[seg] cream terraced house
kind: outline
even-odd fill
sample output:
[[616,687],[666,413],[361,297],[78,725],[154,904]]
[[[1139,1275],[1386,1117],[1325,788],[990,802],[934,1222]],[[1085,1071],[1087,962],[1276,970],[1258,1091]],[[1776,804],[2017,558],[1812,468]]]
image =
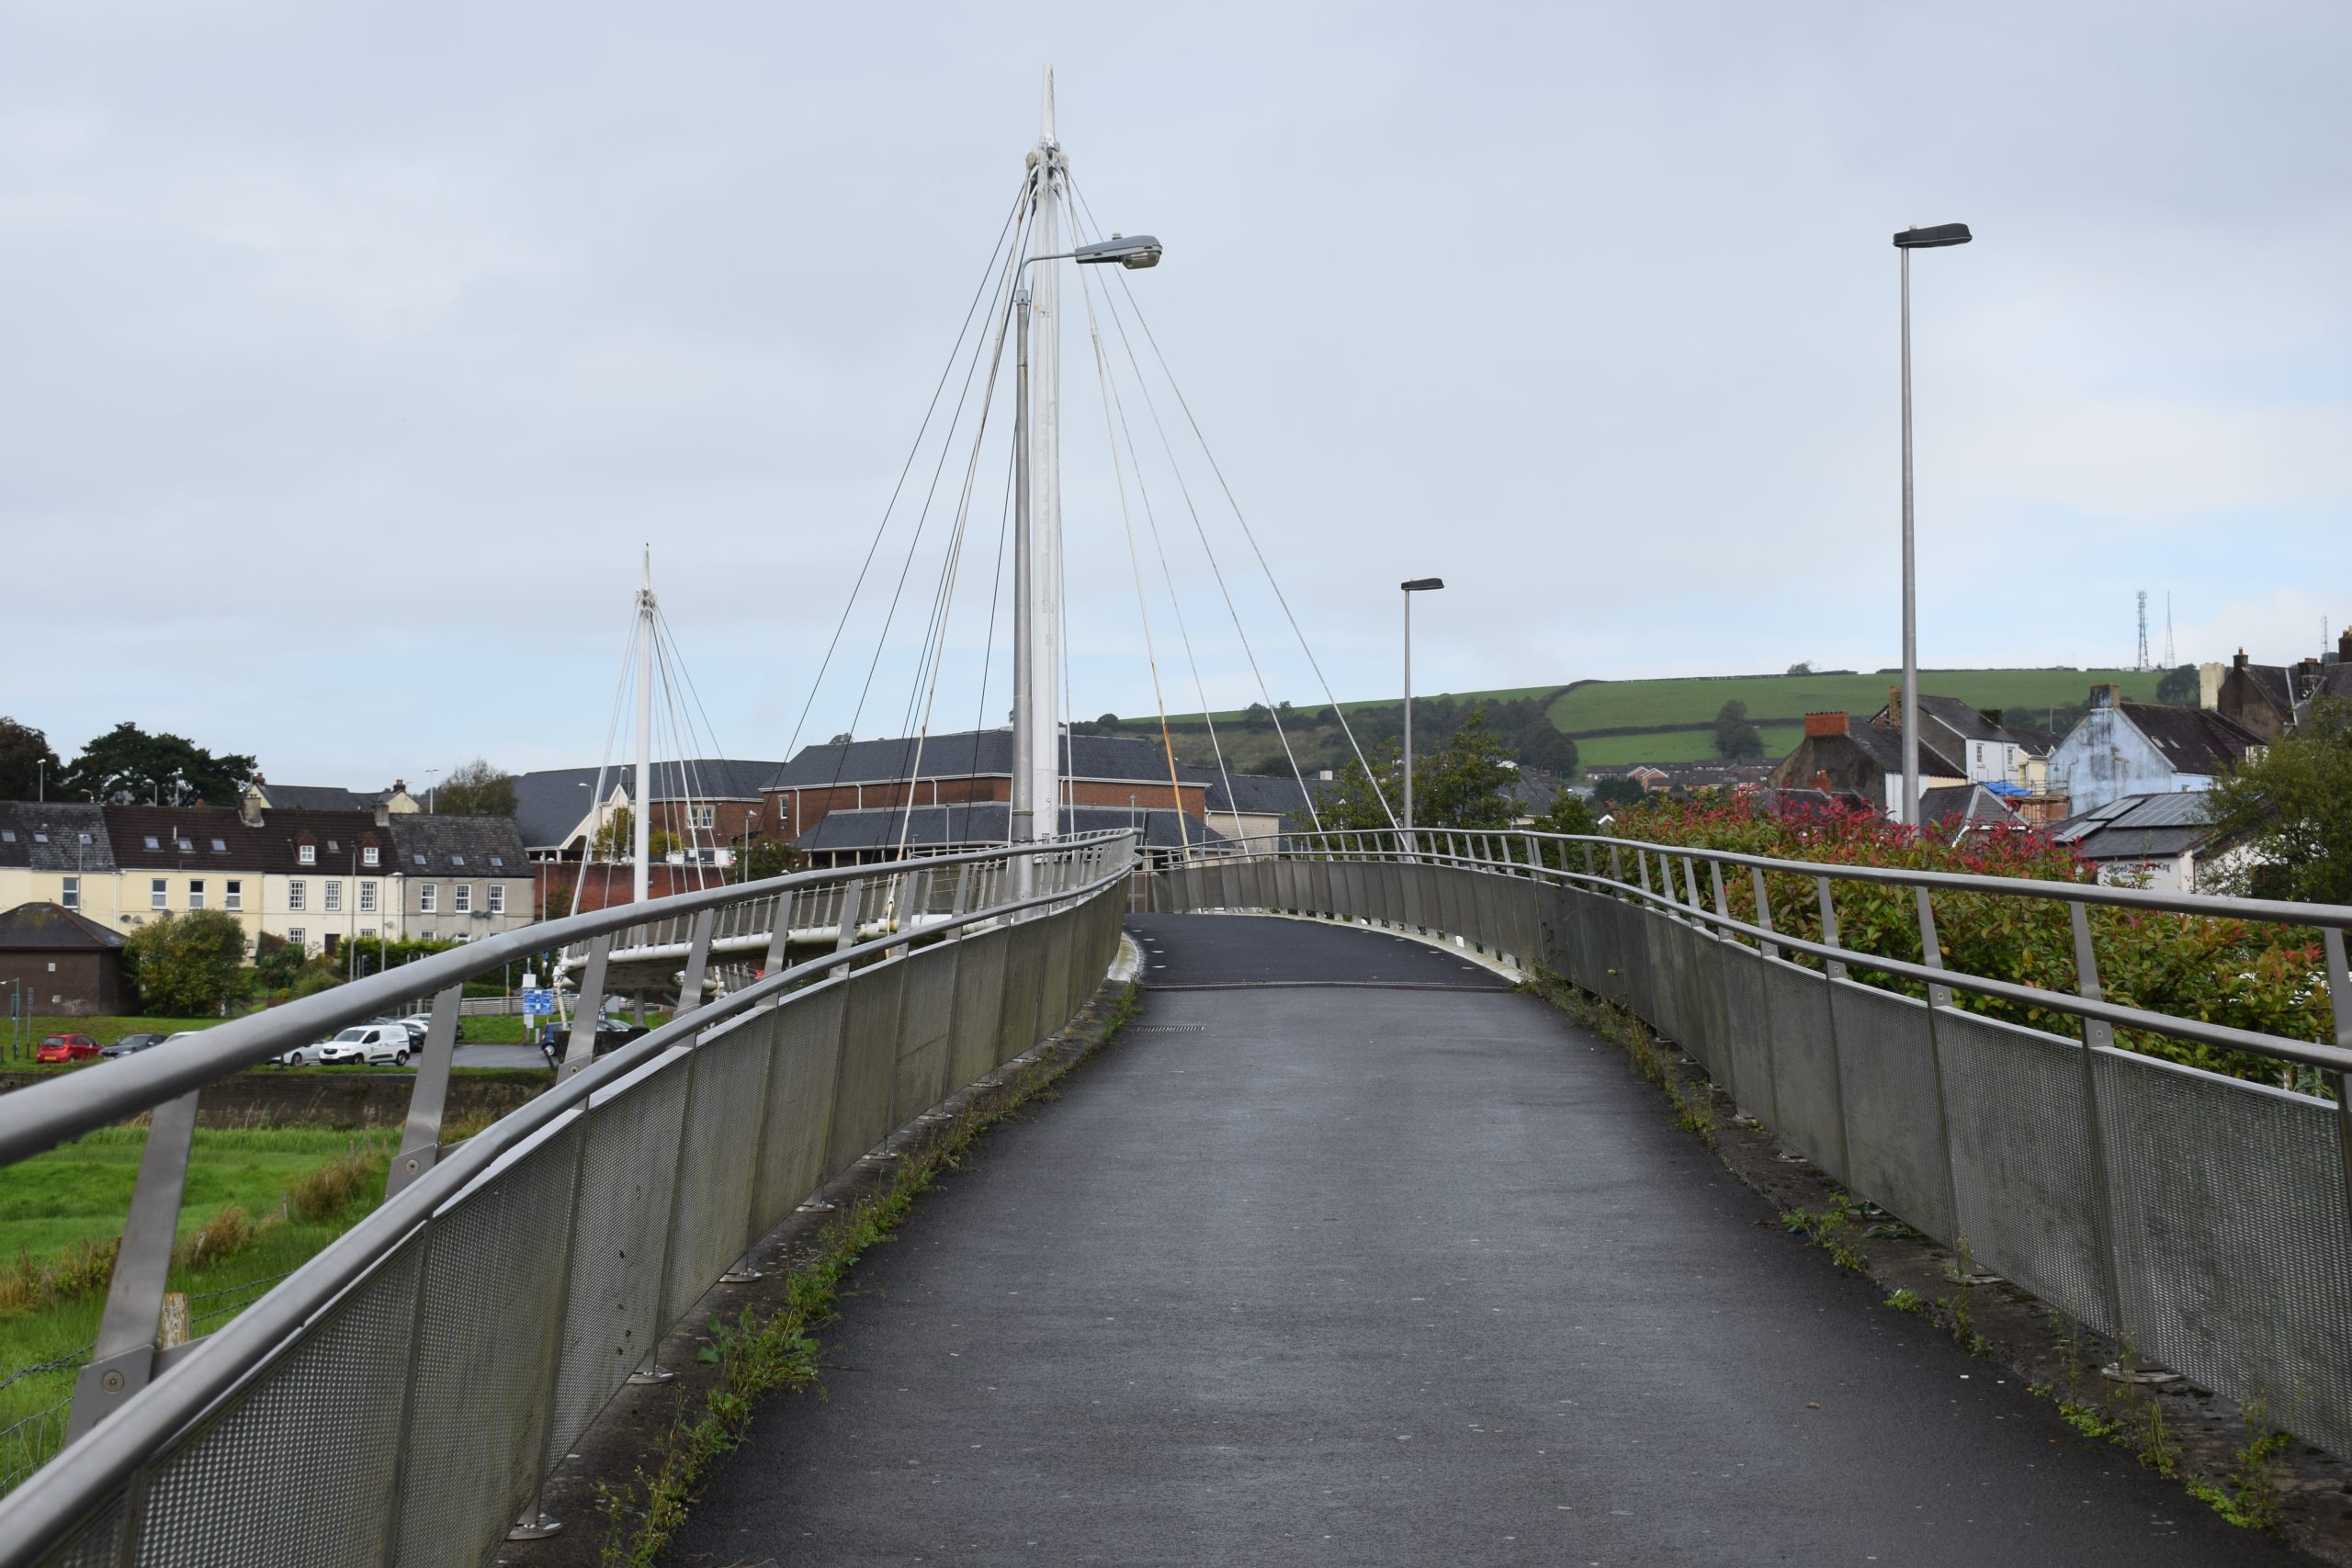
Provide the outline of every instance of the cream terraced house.
[[510,818],[439,817],[389,810],[269,810],[249,795],[238,808],[47,806],[1,802],[0,908],[33,901],[55,902],[126,934],[159,915],[208,909],[233,915],[244,928],[249,955],[265,934],[297,943],[311,953],[335,952],[349,942],[421,938],[459,942],[519,928],[533,919],[532,886],[519,833]]

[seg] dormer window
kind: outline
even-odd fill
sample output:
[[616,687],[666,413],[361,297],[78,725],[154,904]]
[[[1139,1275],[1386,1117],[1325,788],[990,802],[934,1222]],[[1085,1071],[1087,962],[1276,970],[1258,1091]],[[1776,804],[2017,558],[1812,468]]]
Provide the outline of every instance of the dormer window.
[[303,844],[298,847],[298,861],[302,865],[313,865],[317,863],[317,850],[314,844]]
[[363,864],[371,867],[377,866],[379,863],[379,852],[377,846],[369,845],[363,848],[361,855]]

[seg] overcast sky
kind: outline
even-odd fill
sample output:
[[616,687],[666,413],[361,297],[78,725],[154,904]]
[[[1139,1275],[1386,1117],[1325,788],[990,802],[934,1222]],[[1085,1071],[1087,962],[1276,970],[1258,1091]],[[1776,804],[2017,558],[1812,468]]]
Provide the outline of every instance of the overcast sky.
[[[0,582],[7,609],[0,706],[71,752],[121,718],[258,756],[278,781],[372,785],[479,753],[514,768],[600,759],[641,545],[720,746],[736,756],[781,756],[1035,139],[1038,68],[1057,65],[1061,140],[1103,225],[1161,235],[1166,264],[1127,279],[1340,696],[1394,694],[1399,578],[1445,576],[1415,619],[1422,691],[1897,660],[1896,227],[1962,219],[1979,240],[1914,265],[1923,664],[2114,664],[2133,654],[2133,590],[2170,605],[2179,658],[2292,660],[2352,617],[2352,114],[2344,5],[987,6],[173,4],[0,4]],[[1099,395],[1072,283],[1063,355],[1075,712],[1153,706]],[[915,642],[897,633],[857,710],[879,617],[868,600],[801,736],[891,733],[908,708]],[[1206,690],[1219,706],[1257,695],[1178,499],[1145,465]],[[1275,696],[1323,700],[1238,535],[1193,474],[1196,500]],[[968,725],[988,614],[984,570],[958,593],[934,727]],[[1198,705],[1161,589],[1151,615],[1169,707]],[[968,558],[996,548],[1002,443],[980,465]],[[920,632],[945,525],[935,512],[899,626]],[[890,581],[907,549],[897,524],[875,570]]]

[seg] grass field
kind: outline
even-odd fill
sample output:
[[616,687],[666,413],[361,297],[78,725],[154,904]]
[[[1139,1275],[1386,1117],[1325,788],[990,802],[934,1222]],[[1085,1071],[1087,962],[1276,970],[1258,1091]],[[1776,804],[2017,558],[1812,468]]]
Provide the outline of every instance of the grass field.
[[[1900,677],[1879,674],[1825,675],[1594,682],[1562,694],[1548,708],[1555,726],[1572,735],[1589,729],[1661,725],[1710,725],[1724,702],[1736,699],[1746,704],[1751,721],[1800,720],[1807,711],[1841,710],[1866,716],[1886,705],[1888,690]],[[2082,704],[2093,683],[2116,683],[2134,701],[2154,701],[2160,673],[2120,671],[2027,670],[1921,671],[1922,694],[1955,697],[1980,707],[2051,707]]]
[[[168,1289],[187,1293],[196,1333],[209,1332],[373,1209],[381,1197],[381,1162],[397,1141],[398,1129],[342,1132],[307,1127],[197,1131],[178,1228],[183,1242],[234,1207],[257,1226],[247,1244],[211,1261],[175,1264]],[[0,1271],[21,1277],[81,1244],[100,1244],[119,1234],[146,1137],[143,1128],[109,1128],[10,1167],[0,1188]],[[103,1305],[103,1270],[80,1292],[28,1308],[0,1312],[0,1380],[25,1367],[74,1356],[91,1343]],[[70,1399],[75,1372],[69,1366],[26,1376],[0,1389],[0,1492],[23,1470],[47,1456],[62,1438],[62,1405]],[[299,1180],[356,1152],[370,1157],[365,1179],[331,1218],[310,1221],[286,1216],[287,1192]]]
[[[28,1053],[43,1038],[51,1033],[80,1033],[88,1035],[102,1046],[112,1044],[124,1034],[143,1032],[169,1034],[180,1031],[207,1029],[226,1021],[215,1016],[194,1018],[153,1018],[136,1016],[102,1016],[81,1018],[37,1015],[31,1019],[28,1035],[20,1032],[18,1042]],[[9,1042],[6,1021],[0,1019],[0,1054],[5,1054]]]
[[[1721,761],[1713,742],[1713,728],[1710,726],[1647,735],[1584,738],[1577,740],[1580,768],[1623,766],[1628,764]],[[1777,759],[1792,750],[1803,735],[1801,725],[1759,725],[1766,759]]]

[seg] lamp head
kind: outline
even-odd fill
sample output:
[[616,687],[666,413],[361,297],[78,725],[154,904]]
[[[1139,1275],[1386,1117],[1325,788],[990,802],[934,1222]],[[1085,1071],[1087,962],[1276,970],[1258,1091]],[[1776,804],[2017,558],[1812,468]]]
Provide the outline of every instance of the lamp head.
[[1115,233],[1109,238],[1076,246],[1071,254],[1074,260],[1082,265],[1115,262],[1130,269],[1148,268],[1159,265],[1164,250],[1156,237],[1148,235],[1125,236]]
[[1407,581],[1399,585],[1405,592],[1411,592],[1443,589],[1445,585],[1442,578],[1431,577]]
[[1937,248],[1970,243],[1973,236],[1966,223],[1954,223],[1911,228],[1896,232],[1892,239],[1894,246],[1901,249]]

